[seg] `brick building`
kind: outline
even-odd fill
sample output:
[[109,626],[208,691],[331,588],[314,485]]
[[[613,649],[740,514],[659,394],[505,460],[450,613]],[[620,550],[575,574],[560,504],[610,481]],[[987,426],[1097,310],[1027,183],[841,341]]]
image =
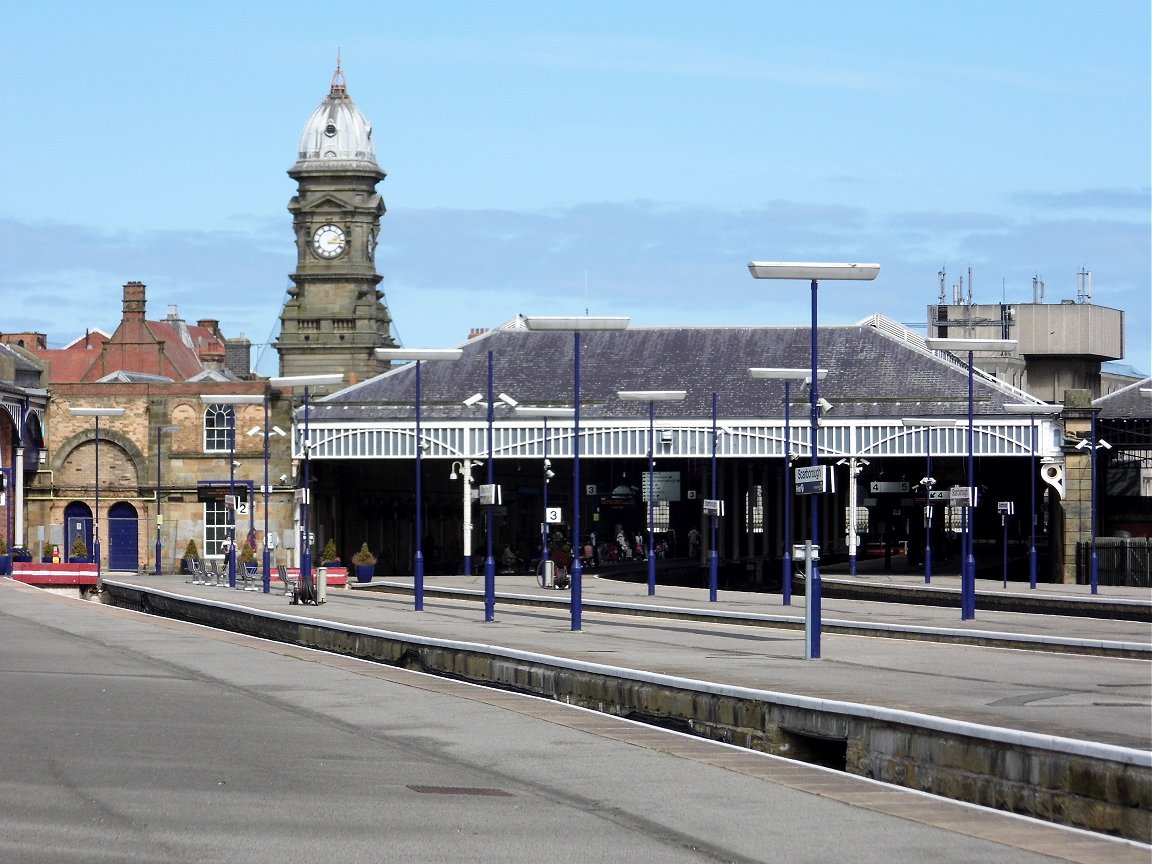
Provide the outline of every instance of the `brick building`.
[[[98,522],[104,566],[120,570],[155,569],[157,535],[161,543],[160,565],[167,571],[175,567],[188,541],[195,540],[201,555],[222,557],[222,543],[234,529],[240,540],[252,534],[259,544],[264,536],[264,429],[290,428],[290,406],[262,380],[254,380],[242,355],[230,369],[225,359],[235,340],[225,340],[213,318],[186,325],[171,306],[164,320],[147,319],[145,285],[131,281],[124,286],[122,320],[110,337],[94,330],[62,349],[48,349],[43,334],[7,334],[2,340],[42,365],[51,390],[42,443],[26,475],[23,501],[28,544],[35,554],[55,545],[66,559],[78,535],[90,551]],[[280,535],[291,529],[295,514],[293,469],[287,445],[269,447],[268,529]],[[123,416],[100,418],[98,445],[95,417],[72,415],[69,408],[123,408]],[[264,405],[212,403],[212,395],[239,395],[266,399],[269,414],[266,421]],[[238,500],[233,524],[225,496],[234,494]],[[99,510],[96,514],[97,448],[99,452]]]

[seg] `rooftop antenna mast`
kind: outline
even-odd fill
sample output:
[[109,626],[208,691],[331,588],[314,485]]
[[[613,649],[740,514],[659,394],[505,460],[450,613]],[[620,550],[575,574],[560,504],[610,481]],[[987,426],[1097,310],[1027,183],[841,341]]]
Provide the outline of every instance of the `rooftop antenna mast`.
[[1043,281],[1037,273],[1033,278],[1032,282],[1033,288],[1033,303],[1039,304],[1043,301],[1045,286]]
[[1092,295],[1091,272],[1082,267],[1077,274],[1077,303],[1091,303]]
[[973,284],[972,269],[969,265],[968,270],[968,284],[967,303],[970,307],[973,303]]
[[938,303],[940,305],[946,305],[947,302],[945,282],[946,278],[946,271],[943,266],[938,273],[939,286]]

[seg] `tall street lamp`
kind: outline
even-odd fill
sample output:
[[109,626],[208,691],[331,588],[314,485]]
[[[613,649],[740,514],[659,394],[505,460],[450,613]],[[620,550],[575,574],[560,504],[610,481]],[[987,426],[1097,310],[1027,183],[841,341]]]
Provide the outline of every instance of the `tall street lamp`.
[[[808,279],[812,289],[812,331],[811,335],[812,363],[812,385],[809,392],[809,401],[812,467],[819,467],[819,458],[817,441],[820,419],[820,400],[818,371],[817,314],[817,297],[819,282],[831,280],[872,281],[880,271],[880,264],[824,264],[777,262],[753,262],[747,267],[754,279]],[[804,659],[816,659],[820,657],[820,569],[813,556],[818,544],[820,508],[818,494],[811,496],[811,526],[808,548],[804,551],[809,565],[809,583],[804,590],[805,622]]]
[[[526,327],[531,330],[573,331],[574,342],[573,468],[573,546],[575,550],[581,542],[580,531],[580,514],[581,492],[579,457],[580,449],[580,354],[581,332],[586,331],[619,331],[628,328],[629,317],[534,316],[525,318]],[[576,553],[573,557],[571,577],[571,603],[570,607],[571,631],[581,630],[582,603],[582,556]]]
[[[752,277],[761,279],[810,280],[811,293],[811,347],[810,434],[811,466],[818,467],[818,430],[820,406],[818,368],[818,281],[838,280],[865,281],[875,280],[880,268],[880,264],[835,263],[752,262],[748,266]],[[820,658],[820,612],[821,590],[819,569],[814,557],[818,542],[819,495],[812,494],[810,508],[810,538],[806,552],[808,559],[810,577],[806,590],[806,659]]]
[[303,420],[302,453],[304,461],[303,493],[300,497],[300,522],[301,526],[300,549],[300,583],[302,596],[305,596],[305,587],[316,597],[312,574],[310,515],[311,500],[310,491],[311,480],[310,471],[309,403],[311,387],[333,386],[343,382],[345,376],[341,373],[275,377],[270,379],[270,385],[277,390],[303,388]]
[[216,404],[229,406],[229,494],[234,506],[228,513],[230,532],[228,555],[228,569],[229,587],[236,588],[237,531],[235,485],[235,452],[236,420],[235,405],[258,404],[265,402],[265,396],[261,394],[202,394],[200,398],[204,404]]
[[180,427],[174,426],[157,426],[156,431],[156,453],[157,471],[156,494],[156,528],[155,551],[155,575],[161,575],[161,564],[162,552],[161,529],[163,522],[161,499],[161,468],[162,464],[161,443],[161,433],[175,431]]
[[97,590],[102,589],[102,563],[100,537],[100,492],[99,467],[100,417],[122,417],[125,413],[125,409],[121,408],[76,407],[67,409],[72,416],[95,417],[95,466],[94,501],[95,505],[93,527],[93,545],[97,567]]
[[977,504],[974,474],[974,371],[973,352],[978,351],[1013,351],[1017,344],[1016,340],[952,338],[930,338],[925,340],[927,347],[932,350],[943,350],[955,352],[967,351],[968,415],[967,449],[968,453],[967,481],[969,506],[964,510],[964,551],[961,572],[961,606],[962,620],[974,620],[976,604],[974,544],[974,509]]
[[560,417],[569,418],[573,417],[573,409],[569,407],[557,407],[517,405],[514,409],[517,416],[530,417],[539,417],[543,419],[543,475],[542,500],[544,512],[541,524],[541,562],[547,561],[549,557],[548,540],[548,492],[550,480],[554,477],[554,473],[551,469],[548,447],[549,442],[548,425],[548,417]]
[[[809,370],[796,368],[751,367],[748,372],[753,379],[784,380],[784,445],[783,495],[784,515],[782,568],[782,605],[792,605],[792,542],[791,499],[792,495],[791,474],[792,460],[790,434],[790,388],[792,381],[808,381],[811,375]],[[817,378],[822,381],[827,373],[827,369],[818,369]]]
[[250,436],[261,434],[263,438],[263,483],[262,487],[263,503],[263,518],[264,522],[262,560],[262,585],[263,593],[270,593],[271,575],[271,548],[269,542],[270,528],[269,498],[271,489],[269,479],[270,449],[270,439],[272,435],[284,437],[286,433],[277,426],[271,425],[270,410],[270,399],[266,396],[264,400],[264,427],[254,427],[246,432]]
[[1063,409],[1063,404],[1033,403],[1008,403],[1003,406],[1005,411],[1009,413],[1029,415],[1030,435],[1030,540],[1029,551],[1029,584],[1031,589],[1036,589],[1038,581],[1036,539],[1037,520],[1036,505],[1036,479],[1038,470],[1037,461],[1037,415],[1058,415]]
[[655,445],[654,430],[655,404],[658,400],[662,402],[681,401],[686,397],[686,390],[666,390],[662,391],[618,391],[617,396],[624,401],[648,401],[649,413],[648,460],[648,492],[647,497],[648,509],[648,595],[654,595],[656,584],[656,566],[654,542],[654,519],[656,491],[654,466],[655,462],[654,455]]
[[[718,598],[718,552],[716,546],[716,538],[718,514],[713,511],[710,515],[709,587],[709,602],[716,602]],[[711,446],[711,501],[717,501],[717,460],[718,438],[718,397],[717,392],[713,390],[711,402],[712,437]]]
[[487,353],[487,401],[481,393],[477,393],[465,400],[464,404],[470,407],[480,404],[486,407],[487,433],[487,484],[481,488],[481,503],[485,505],[486,521],[485,595],[485,622],[494,622],[495,594],[495,562],[493,550],[493,506],[500,503],[496,498],[497,487],[494,481],[494,413],[497,401],[510,408],[515,409],[519,402],[504,393],[494,396],[494,352],[490,350]]
[[415,434],[416,468],[415,488],[416,492],[415,537],[415,550],[413,566],[414,584],[414,611],[422,611],[424,603],[424,586],[425,564],[422,548],[422,455],[424,448],[421,432],[421,374],[423,361],[455,361],[462,357],[463,349],[393,349],[379,348],[374,350],[377,359],[391,361],[415,361]]
[[931,584],[932,568],[932,548],[931,544],[933,511],[932,491],[937,482],[932,473],[932,433],[934,428],[953,428],[959,425],[959,421],[915,418],[902,418],[901,422],[904,427],[922,430],[926,449],[926,476],[920,481],[925,490],[925,505],[924,514],[925,536],[924,558],[925,570],[924,584]]

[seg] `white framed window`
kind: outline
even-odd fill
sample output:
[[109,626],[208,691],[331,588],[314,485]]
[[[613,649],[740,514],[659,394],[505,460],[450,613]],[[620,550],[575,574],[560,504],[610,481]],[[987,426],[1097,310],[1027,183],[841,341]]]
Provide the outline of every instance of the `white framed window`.
[[232,438],[234,431],[234,424],[231,406],[224,404],[211,404],[206,407],[204,414],[204,452],[228,452],[232,446]]
[[204,502],[203,523],[204,527],[203,546],[205,556],[222,556],[225,552],[225,542],[230,540],[233,528],[230,510],[222,500]]

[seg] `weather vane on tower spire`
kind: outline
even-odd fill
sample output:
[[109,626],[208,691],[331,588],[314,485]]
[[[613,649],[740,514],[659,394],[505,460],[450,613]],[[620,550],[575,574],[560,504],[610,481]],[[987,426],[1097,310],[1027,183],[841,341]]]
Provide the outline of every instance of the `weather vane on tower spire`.
[[331,95],[342,95],[346,94],[346,84],[342,70],[341,63],[341,53],[338,47],[336,69],[333,76],[331,84]]

